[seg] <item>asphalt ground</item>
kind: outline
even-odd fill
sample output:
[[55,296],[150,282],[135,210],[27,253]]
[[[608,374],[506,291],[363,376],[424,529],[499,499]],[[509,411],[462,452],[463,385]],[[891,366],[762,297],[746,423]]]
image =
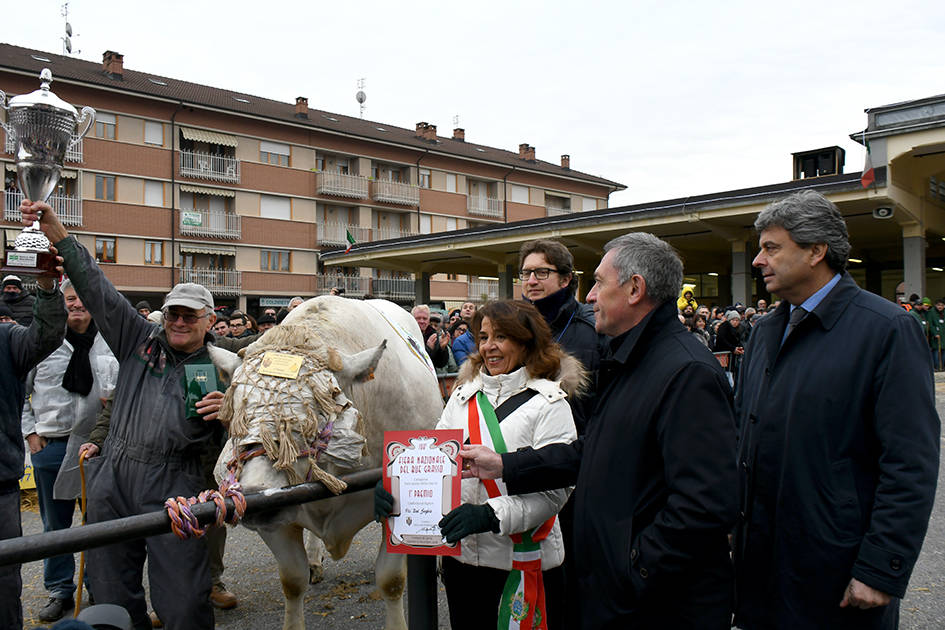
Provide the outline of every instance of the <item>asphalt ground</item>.
[[[326,560],[323,580],[309,588],[304,607],[307,627],[334,630],[374,629],[383,627],[384,607],[374,587],[373,565],[380,539],[380,527],[373,523],[356,536],[347,557],[339,561]],[[239,597],[240,603],[235,609],[216,612],[216,628],[233,630],[242,629],[277,630],[282,627],[283,602],[276,564],[260,538],[246,528],[229,529],[226,551],[224,581],[229,589]],[[905,630],[945,629],[945,465],[940,470],[936,501],[924,546],[912,575],[908,591],[901,605],[900,627]],[[44,627],[35,617],[47,597],[42,585],[42,562],[31,562],[22,567],[23,583],[24,629]],[[39,533],[42,527],[37,510],[28,493],[24,495],[23,526],[25,534]],[[945,374],[936,374],[936,404],[940,418],[945,418]],[[439,628],[450,628],[443,584],[438,584]]]

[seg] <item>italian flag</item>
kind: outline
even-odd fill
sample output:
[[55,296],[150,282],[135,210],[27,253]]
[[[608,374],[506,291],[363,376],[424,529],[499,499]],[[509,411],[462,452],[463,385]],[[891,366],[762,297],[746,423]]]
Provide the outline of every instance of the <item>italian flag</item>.
[[875,182],[875,173],[871,161],[869,142],[865,142],[865,131],[864,133],[864,141],[866,148],[866,155],[864,168],[860,180],[862,187],[867,188]]
[[344,253],[349,253],[351,249],[356,242],[355,238],[353,237],[348,229],[346,229],[346,238],[348,245]]

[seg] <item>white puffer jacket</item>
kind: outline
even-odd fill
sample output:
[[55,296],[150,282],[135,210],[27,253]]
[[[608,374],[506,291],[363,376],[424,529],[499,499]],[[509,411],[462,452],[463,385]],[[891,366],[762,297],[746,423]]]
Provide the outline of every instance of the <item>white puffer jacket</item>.
[[[468,436],[468,403],[481,390],[496,409],[510,397],[526,389],[532,389],[538,392],[503,420],[500,425],[507,449],[511,451],[527,446],[538,448],[553,443],[574,441],[577,437],[570,407],[560,383],[542,379],[530,378],[523,367],[511,373],[496,376],[480,373],[472,375],[471,370],[461,371],[458,384],[444,410],[436,429],[463,429],[465,440]],[[464,479],[462,483],[461,498],[463,503],[478,504],[488,503],[493,509],[500,523],[500,534],[486,533],[467,536],[461,542],[462,554],[458,560],[466,564],[508,570],[512,568],[513,543],[508,535],[531,530],[558,513],[567,501],[571,488],[515,496],[489,497],[484,485],[478,479]],[[564,546],[557,520],[550,534],[541,543],[542,569],[546,570],[563,564]],[[572,369],[575,362],[568,356],[561,369]]]

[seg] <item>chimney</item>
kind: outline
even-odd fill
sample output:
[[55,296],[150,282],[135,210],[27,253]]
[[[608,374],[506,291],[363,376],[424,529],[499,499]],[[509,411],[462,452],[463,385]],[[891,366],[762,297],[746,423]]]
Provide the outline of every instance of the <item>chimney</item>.
[[524,160],[531,161],[535,161],[535,147],[531,147],[528,143],[524,143],[519,145],[519,157]]
[[564,154],[562,155],[561,156],[561,167],[565,169],[570,169],[570,157],[568,154]]
[[103,71],[112,78],[121,80],[123,77],[123,54],[108,50],[103,53]]
[[463,128],[454,128],[453,133],[453,139],[458,141],[465,142],[465,132]]
[[296,99],[295,112],[295,117],[303,119],[308,119],[308,103],[307,98],[299,95]]
[[416,125],[416,136],[422,139],[430,141],[436,141],[436,126],[425,122],[418,122]]

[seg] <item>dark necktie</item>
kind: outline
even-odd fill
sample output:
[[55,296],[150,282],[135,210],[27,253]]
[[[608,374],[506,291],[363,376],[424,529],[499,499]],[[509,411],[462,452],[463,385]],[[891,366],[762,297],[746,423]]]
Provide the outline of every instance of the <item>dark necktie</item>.
[[804,318],[809,312],[805,309],[798,306],[791,312],[789,322],[787,327],[786,336],[789,336],[796,327]]

